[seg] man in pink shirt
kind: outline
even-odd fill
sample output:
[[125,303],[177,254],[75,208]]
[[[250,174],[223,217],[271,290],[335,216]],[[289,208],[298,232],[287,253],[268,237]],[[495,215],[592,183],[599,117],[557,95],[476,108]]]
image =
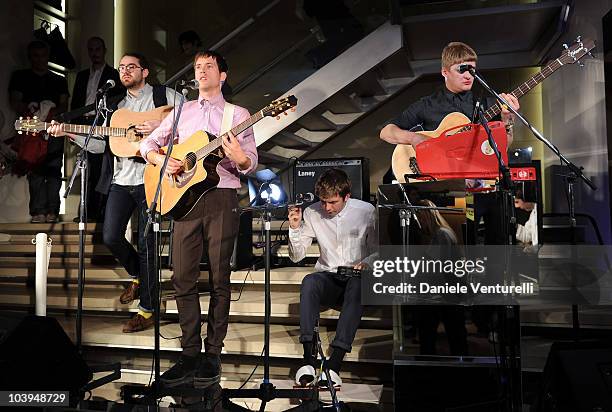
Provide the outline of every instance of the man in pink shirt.
[[[230,300],[230,261],[235,237],[238,231],[239,213],[236,189],[240,187],[240,174],[248,174],[257,167],[258,157],[253,132],[251,128],[236,136],[230,133],[220,136],[225,103],[220,87],[227,77],[227,64],[221,55],[213,51],[196,53],[194,60],[195,77],[199,84],[199,98],[184,104],[177,130],[179,144],[201,129],[224,140],[221,144],[226,157],[218,164],[217,170],[220,180],[216,188],[206,193],[186,216],[174,222],[173,253],[174,273],[172,277],[182,333],[181,344],[183,350],[178,362],[160,377],[165,386],[175,386],[192,383],[198,387],[206,387],[219,381],[221,367],[219,358],[228,327]],[[206,338],[204,342],[205,352],[201,357],[201,313],[197,286],[202,249],[205,242],[208,246],[211,288]],[[158,152],[159,148],[168,144],[172,130],[173,115],[168,115],[151,135],[141,142],[140,151],[148,163],[163,164],[164,156]],[[235,106],[232,121],[232,127],[246,120],[250,115],[245,108]],[[182,167],[182,161],[170,158],[167,167],[167,173],[178,173]]]

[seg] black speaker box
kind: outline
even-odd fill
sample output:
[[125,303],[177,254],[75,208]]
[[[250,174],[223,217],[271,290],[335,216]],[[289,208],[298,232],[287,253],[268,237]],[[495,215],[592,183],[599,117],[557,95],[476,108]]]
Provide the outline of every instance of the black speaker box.
[[612,412],[612,341],[584,342],[555,342],[551,347],[543,373],[543,386],[535,410],[539,412]]
[[413,360],[395,359],[394,364],[394,410],[404,412],[500,412],[499,395],[501,389],[499,383],[499,372],[495,363],[491,358],[465,357],[461,359],[452,357],[422,356],[415,356]]
[[56,319],[47,317],[33,316],[26,316],[14,327],[14,318],[4,317],[0,318],[0,329],[5,331],[0,347],[0,389],[5,390],[60,390],[76,393],[93,378],[93,374],[78,352],[76,348]]
[[[317,179],[323,172],[330,168],[337,168],[343,170],[348,176],[351,182],[351,197],[357,199],[369,201],[370,197],[369,170],[369,159],[365,158],[332,158],[328,159],[318,159],[296,160],[294,170],[294,186],[293,190],[294,200],[297,194],[314,193],[314,187]],[[308,207],[312,203],[304,203],[304,207]]]

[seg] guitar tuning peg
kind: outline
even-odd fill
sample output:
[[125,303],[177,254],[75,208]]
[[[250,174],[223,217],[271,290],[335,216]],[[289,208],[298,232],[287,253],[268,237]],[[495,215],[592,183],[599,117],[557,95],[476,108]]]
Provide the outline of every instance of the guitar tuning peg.
[[577,42],[581,42],[581,35],[578,35],[576,40]]
[[582,61],[578,61],[579,68],[580,66],[581,68],[584,67],[584,63]]
[[594,58],[594,57],[590,51],[586,53],[588,54],[588,56],[592,57],[590,58]]
[[21,116],[20,115],[19,120],[23,120],[23,116]]
[[284,115],[287,116],[289,114],[286,112],[284,112]]
[[36,120],[39,118],[37,116],[33,116],[33,119]]
[[24,133],[22,131],[18,131],[19,136],[20,135]]
[[568,50],[569,48],[567,44],[565,43],[562,44],[562,45],[564,49]]

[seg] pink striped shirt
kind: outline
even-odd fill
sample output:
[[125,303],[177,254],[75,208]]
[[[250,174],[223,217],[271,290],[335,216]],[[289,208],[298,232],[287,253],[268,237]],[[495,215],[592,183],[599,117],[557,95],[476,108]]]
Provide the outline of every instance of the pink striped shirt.
[[[177,130],[178,138],[178,143],[182,143],[194,133],[201,130],[219,137],[225,103],[222,93],[210,100],[205,99],[201,97],[197,100],[185,102],[182,111]],[[255,170],[258,162],[258,156],[253,131],[250,127],[236,137],[246,155],[251,161],[250,167],[245,170],[239,170],[236,164],[228,158],[223,158],[217,167],[220,180],[217,188],[241,188],[239,173],[247,174]],[[172,129],[173,113],[170,113],[150,135],[141,141],[140,148],[142,156],[146,159],[147,154],[152,151],[156,151],[160,148],[168,144]],[[232,124],[232,128],[250,117],[248,110],[239,106],[235,106]]]

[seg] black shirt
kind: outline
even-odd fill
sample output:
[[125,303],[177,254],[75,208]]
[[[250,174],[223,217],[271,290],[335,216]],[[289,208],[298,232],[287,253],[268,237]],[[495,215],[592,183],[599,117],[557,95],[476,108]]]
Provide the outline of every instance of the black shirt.
[[32,102],[40,102],[44,100],[50,100],[59,105],[60,95],[68,95],[68,87],[66,79],[48,70],[44,75],[37,75],[30,69],[16,71],[12,74],[9,85],[9,92],[17,91],[23,93],[23,101],[26,105]]
[[[431,95],[423,97],[403,111],[400,116],[390,122],[404,130],[410,130],[420,125],[420,127],[414,131],[424,130],[429,131],[435,130],[446,115],[453,112],[460,112],[464,114],[471,120],[473,119],[475,103],[472,91],[468,91],[459,93],[453,93],[443,86]],[[483,105],[486,111],[487,105],[485,101]]]

